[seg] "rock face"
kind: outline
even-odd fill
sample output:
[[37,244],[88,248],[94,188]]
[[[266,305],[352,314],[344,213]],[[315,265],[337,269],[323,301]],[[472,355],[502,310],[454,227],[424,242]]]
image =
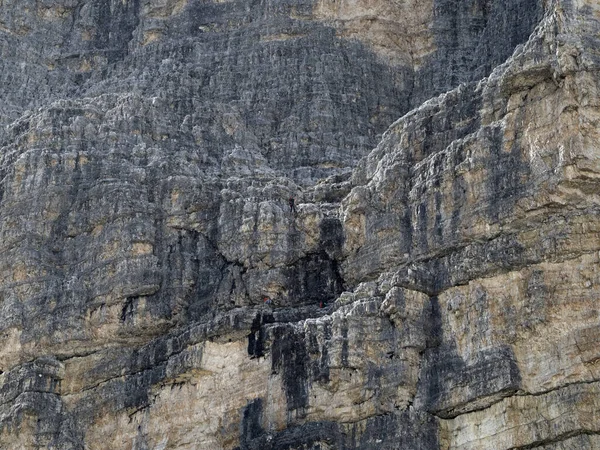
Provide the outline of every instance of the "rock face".
[[1,449],[425,449],[600,449],[600,443],[600,109],[600,6],[593,0],[352,1],[348,0],[0,0],[0,445]]

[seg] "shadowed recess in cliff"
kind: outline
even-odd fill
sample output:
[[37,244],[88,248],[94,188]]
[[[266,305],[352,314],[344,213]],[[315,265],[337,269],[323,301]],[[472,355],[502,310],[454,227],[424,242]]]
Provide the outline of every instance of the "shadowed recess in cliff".
[[286,287],[289,291],[289,296],[291,304],[297,305],[304,304],[319,304],[336,298],[343,291],[343,281],[339,271],[337,261],[330,259],[326,252],[323,251],[319,253],[308,255],[299,260],[297,264],[290,268],[284,268],[283,272],[288,283]]

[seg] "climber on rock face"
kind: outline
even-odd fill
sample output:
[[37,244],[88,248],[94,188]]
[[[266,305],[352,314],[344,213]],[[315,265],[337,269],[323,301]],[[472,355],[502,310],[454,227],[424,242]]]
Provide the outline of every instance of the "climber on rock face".
[[295,205],[295,201],[294,197],[290,196],[288,201],[289,203],[290,208],[290,212],[297,214],[296,206]]

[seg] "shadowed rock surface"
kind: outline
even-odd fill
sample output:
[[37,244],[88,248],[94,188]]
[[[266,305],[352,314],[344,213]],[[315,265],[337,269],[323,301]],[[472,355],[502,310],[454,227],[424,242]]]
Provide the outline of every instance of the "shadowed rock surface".
[[346,1],[314,0],[0,0],[0,449],[425,449],[600,449],[600,272],[599,180],[600,176],[600,6],[592,0]]

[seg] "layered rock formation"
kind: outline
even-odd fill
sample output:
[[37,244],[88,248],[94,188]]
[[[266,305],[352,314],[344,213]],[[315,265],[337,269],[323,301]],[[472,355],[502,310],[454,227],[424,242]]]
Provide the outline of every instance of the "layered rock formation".
[[600,448],[599,254],[600,8],[594,1],[388,1],[264,0],[256,1],[144,0],[20,1],[0,0],[0,180],[0,448],[111,449],[591,449]]

